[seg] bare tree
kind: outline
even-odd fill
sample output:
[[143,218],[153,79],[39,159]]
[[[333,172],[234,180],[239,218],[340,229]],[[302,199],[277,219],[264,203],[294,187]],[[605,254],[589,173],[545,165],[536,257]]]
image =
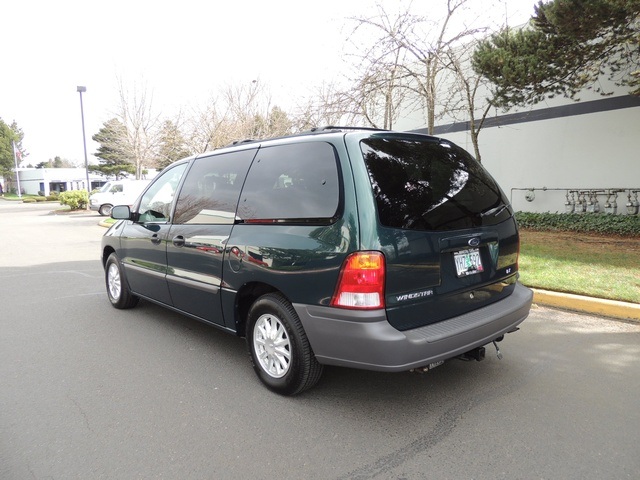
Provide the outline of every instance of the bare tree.
[[[378,4],[378,16],[356,18],[357,25],[354,31],[367,28],[377,31],[379,35],[371,47],[360,54],[362,61],[368,64],[368,68],[362,68],[362,62],[358,69],[364,73],[356,80],[355,84],[365,98],[379,97],[383,99],[384,123],[390,125],[399,112],[398,102],[405,101],[405,108],[415,108],[421,107],[426,110],[426,121],[429,133],[433,133],[437,114],[444,115],[450,98],[439,101],[439,96],[445,93],[440,84],[442,72],[451,66],[446,53],[482,30],[464,26],[460,32],[451,33],[451,22],[456,12],[462,9],[471,0],[446,0],[446,12],[443,18],[434,22],[422,16],[412,14],[408,9],[393,16]],[[418,103],[405,100],[410,97],[397,92],[403,89],[413,94],[413,98],[418,99]]]
[[193,115],[187,123],[187,128],[190,132],[186,136],[186,140],[190,150],[195,153],[201,153],[213,149],[221,147],[231,142],[234,134],[231,131],[231,125],[230,114],[225,106],[219,101],[217,97],[212,97],[203,109],[196,110]]
[[160,117],[153,112],[153,98],[147,94],[147,87],[135,84],[132,92],[126,89],[121,79],[118,79],[120,103],[117,115],[118,120],[125,126],[126,138],[124,142],[124,148],[127,155],[136,168],[136,179],[141,179],[144,168],[155,166],[156,160],[155,156],[160,136]]
[[362,116],[368,125],[392,130],[399,113],[399,106],[405,98],[405,90],[408,86],[407,77],[402,66],[405,62],[407,51],[400,46],[397,37],[405,35],[405,30],[410,29],[416,18],[408,11],[393,17],[378,4],[378,14],[374,17],[364,17],[353,19],[356,23],[352,36],[357,37],[358,32],[372,28],[380,35],[375,41],[367,43],[365,49],[358,49],[356,67],[357,75],[351,79],[352,87],[343,92],[343,105],[349,106],[352,114]]
[[203,110],[196,111],[189,124],[190,133],[186,137],[191,150],[195,152],[202,152],[228,145],[235,141],[250,139],[256,139],[287,135],[292,132],[293,124],[286,112],[271,103],[271,98],[268,88],[257,79],[248,84],[226,86],[215,96],[208,103]]
[[323,83],[308,97],[304,101],[297,109],[292,118],[293,130],[298,132],[307,131],[316,127],[347,124],[345,125],[353,125],[357,124],[362,116],[359,109],[355,108],[355,102],[353,96],[348,92],[343,91],[334,83]]
[[477,42],[470,42],[446,52],[447,64],[450,75],[448,79],[451,92],[449,96],[452,100],[447,111],[451,118],[468,121],[468,128],[474,150],[475,159],[481,162],[481,155],[479,147],[479,134],[489,113],[493,107],[489,94],[488,81],[473,70],[471,58],[476,47]]

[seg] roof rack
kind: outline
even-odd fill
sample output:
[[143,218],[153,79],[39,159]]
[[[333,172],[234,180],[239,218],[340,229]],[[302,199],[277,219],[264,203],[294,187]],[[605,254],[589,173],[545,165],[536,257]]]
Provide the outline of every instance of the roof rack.
[[228,147],[235,146],[243,144],[250,143],[258,141],[259,140],[248,138],[246,139],[236,140],[225,146]]
[[390,130],[370,127],[343,126],[323,126],[321,127],[315,127],[310,130],[312,132],[318,132],[330,130],[356,130],[377,131],[388,131]]
[[361,131],[374,131],[387,132],[390,130],[370,127],[344,126],[330,126],[314,127],[308,131],[277,137],[262,139],[250,139],[252,138],[237,140],[225,146],[226,147],[238,146],[239,145],[257,142],[261,142],[265,140],[274,140],[280,138],[285,138],[302,136],[325,132],[346,130]]

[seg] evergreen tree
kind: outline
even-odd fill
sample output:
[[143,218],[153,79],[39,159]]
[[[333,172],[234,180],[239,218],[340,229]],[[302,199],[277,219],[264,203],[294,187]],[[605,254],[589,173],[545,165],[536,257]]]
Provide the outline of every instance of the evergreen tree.
[[[18,163],[29,155],[24,150],[22,146],[22,141],[24,134],[15,121],[9,126],[0,118],[0,175],[9,183],[13,179],[15,166],[14,149],[14,142],[17,151],[18,159]],[[9,190],[8,185],[4,185],[5,190]]]
[[106,176],[114,176],[117,180],[130,174],[135,174],[135,166],[127,152],[126,144],[126,128],[120,121],[114,118],[104,123],[102,128],[91,138],[100,144],[98,151],[94,154],[100,163],[90,167],[90,171]]
[[76,168],[76,166],[70,161],[57,156],[53,160],[51,159],[45,162],[41,162],[36,165],[35,168]]
[[516,31],[505,29],[480,44],[474,55],[473,64],[476,71],[486,77],[495,85],[493,104],[504,107],[536,103],[546,98],[561,94],[573,98],[582,89],[591,87],[603,94],[607,93],[598,86],[597,81],[603,74],[620,85],[631,86],[630,94],[640,95],[639,81],[640,71],[640,0],[554,0],[545,3],[541,1],[535,6],[535,14],[527,27]]
[[163,123],[160,134],[159,145],[157,155],[158,156],[156,164],[158,169],[163,169],[175,161],[192,155],[188,148],[184,137],[177,124],[169,120]]

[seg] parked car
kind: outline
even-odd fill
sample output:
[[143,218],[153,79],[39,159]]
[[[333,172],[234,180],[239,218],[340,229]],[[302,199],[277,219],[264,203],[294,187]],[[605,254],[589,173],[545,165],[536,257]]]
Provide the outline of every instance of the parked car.
[[533,293],[518,282],[519,236],[509,201],[491,176],[469,154],[449,141],[420,134],[340,127],[330,127],[284,138],[247,142],[181,160],[162,171],[133,207],[113,207],[112,217],[120,220],[104,234],[101,254],[109,300],[115,308],[131,308],[141,297],[245,338],[256,374],[268,388],[285,396],[298,393],[316,384],[326,364],[389,372],[430,369],[451,358],[483,359],[485,346],[503,339],[505,334],[515,331],[529,313]]
[[150,182],[147,180],[120,180],[107,182],[98,192],[90,195],[89,201],[91,210],[97,211],[104,216],[109,216],[114,205],[133,205],[142,191]]

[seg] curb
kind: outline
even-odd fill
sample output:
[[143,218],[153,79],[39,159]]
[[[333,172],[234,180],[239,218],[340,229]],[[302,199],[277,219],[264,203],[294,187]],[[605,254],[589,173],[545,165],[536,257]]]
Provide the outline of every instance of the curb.
[[571,294],[553,292],[536,289],[532,289],[534,293],[533,302],[539,305],[559,308],[561,309],[604,316],[613,318],[640,322],[640,305],[632,303],[602,299],[593,298]]

